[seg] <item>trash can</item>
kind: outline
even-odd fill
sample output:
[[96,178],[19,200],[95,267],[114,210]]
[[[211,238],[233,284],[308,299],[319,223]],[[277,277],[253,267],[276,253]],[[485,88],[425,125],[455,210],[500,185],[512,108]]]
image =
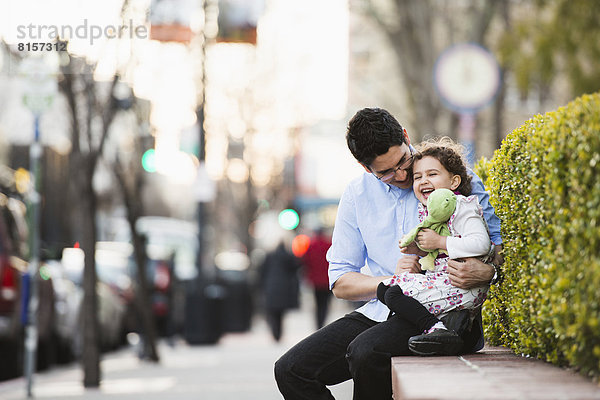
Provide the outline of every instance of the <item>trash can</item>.
[[216,277],[218,282],[225,290],[225,296],[223,300],[222,317],[221,323],[224,332],[244,332],[250,329],[252,313],[252,299],[250,287],[248,270],[250,265],[250,260],[246,253],[235,250],[220,252],[215,257]]
[[247,270],[218,270],[218,283],[223,287],[225,292],[222,304],[222,317],[221,321],[223,332],[245,332],[250,329],[253,310],[251,291],[249,283]]
[[223,329],[221,319],[225,289],[219,284],[215,282],[193,282],[188,285],[188,290],[186,290],[185,313],[183,332],[183,336],[187,343],[192,345],[201,344],[213,344],[217,342],[223,333]]

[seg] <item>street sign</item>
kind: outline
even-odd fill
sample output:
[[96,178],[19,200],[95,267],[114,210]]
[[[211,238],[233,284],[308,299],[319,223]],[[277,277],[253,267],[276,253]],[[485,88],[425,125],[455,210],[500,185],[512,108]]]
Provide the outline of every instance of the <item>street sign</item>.
[[495,58],[489,51],[480,45],[473,43],[462,43],[450,47],[441,54],[435,64],[433,78],[435,87],[444,105],[460,115],[458,139],[466,147],[466,158],[469,165],[473,167],[475,159],[475,114],[493,100],[500,87],[500,70]]
[[500,86],[500,70],[494,56],[482,46],[472,43],[462,43],[450,47],[441,54],[435,64],[433,77],[435,87],[444,104],[453,111],[460,113],[475,113],[493,100],[497,93]]
[[24,85],[23,102],[35,115],[39,116],[50,107],[57,92],[57,85],[56,76],[51,65],[43,57],[27,57],[21,63],[19,69],[20,74],[24,80]]

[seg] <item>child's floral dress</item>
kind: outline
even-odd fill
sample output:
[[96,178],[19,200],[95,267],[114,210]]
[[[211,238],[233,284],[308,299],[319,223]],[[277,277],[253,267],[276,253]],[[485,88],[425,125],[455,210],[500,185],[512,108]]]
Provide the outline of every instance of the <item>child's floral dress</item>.
[[[487,295],[489,285],[479,287],[467,290],[452,286],[447,272],[448,258],[478,257],[488,258],[493,250],[481,209],[476,196],[465,197],[457,194],[457,206],[454,214],[449,218],[448,225],[451,235],[447,240],[448,255],[441,252],[435,262],[435,270],[422,273],[415,273],[403,272],[385,281],[385,285],[399,285],[405,294],[418,300],[433,314],[439,317],[450,311],[457,309],[475,309],[481,306]],[[427,214],[427,209],[419,203],[419,222],[423,221]]]

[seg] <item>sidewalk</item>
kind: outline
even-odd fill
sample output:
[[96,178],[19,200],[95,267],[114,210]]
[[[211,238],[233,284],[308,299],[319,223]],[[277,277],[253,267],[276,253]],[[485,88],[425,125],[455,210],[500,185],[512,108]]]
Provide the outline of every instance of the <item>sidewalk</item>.
[[[274,342],[262,317],[256,317],[249,332],[224,335],[217,345],[203,346],[189,346],[182,340],[177,340],[175,346],[171,347],[165,342],[159,343],[160,364],[139,361],[131,347],[104,355],[101,364],[102,377],[100,389],[83,389],[81,366],[74,364],[55,368],[35,375],[33,389],[34,398],[46,400],[106,399],[117,400],[171,400],[235,400],[268,400],[283,399],[277,389],[273,374],[273,363],[290,347],[313,331],[312,297],[307,293],[302,293],[302,310],[290,312],[284,319],[283,337],[280,343]],[[10,381],[0,382],[0,400],[26,400],[26,382],[24,377]],[[352,399],[352,382],[345,382],[330,389],[337,399]],[[346,302],[332,300],[332,309],[328,319],[332,320],[351,310]]]
[[[127,348],[104,355],[101,365],[102,379],[100,389],[84,389],[82,385],[82,372],[80,366],[75,364],[55,368],[35,375],[33,389],[34,399],[53,400],[103,399],[120,400],[199,400],[282,400],[273,377],[273,364],[286,350],[313,331],[312,298],[305,291],[302,295],[302,308],[287,315],[284,321],[284,334],[280,343],[274,343],[262,316],[257,316],[250,332],[224,335],[217,345],[191,346],[179,339],[173,347],[164,342],[159,343],[160,364],[139,361],[133,348]],[[395,399],[567,399],[600,399],[600,387],[575,373],[535,360],[516,356],[505,349],[485,347],[483,352],[459,357],[397,357],[393,359]],[[0,400],[26,400],[26,383],[23,377],[15,380],[0,382]],[[330,388],[336,399],[347,400],[352,399],[352,382],[348,381]],[[333,299],[329,321],[334,320],[350,310],[348,303]]]

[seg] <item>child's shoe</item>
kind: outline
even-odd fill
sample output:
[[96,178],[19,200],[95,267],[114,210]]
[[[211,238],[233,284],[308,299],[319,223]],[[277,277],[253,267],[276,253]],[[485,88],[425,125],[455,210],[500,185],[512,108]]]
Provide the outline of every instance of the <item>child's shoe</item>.
[[460,354],[464,343],[460,336],[456,333],[454,331],[442,328],[443,329],[435,329],[423,334],[411,337],[408,342],[409,351],[417,355],[424,356],[443,355],[450,356]]

